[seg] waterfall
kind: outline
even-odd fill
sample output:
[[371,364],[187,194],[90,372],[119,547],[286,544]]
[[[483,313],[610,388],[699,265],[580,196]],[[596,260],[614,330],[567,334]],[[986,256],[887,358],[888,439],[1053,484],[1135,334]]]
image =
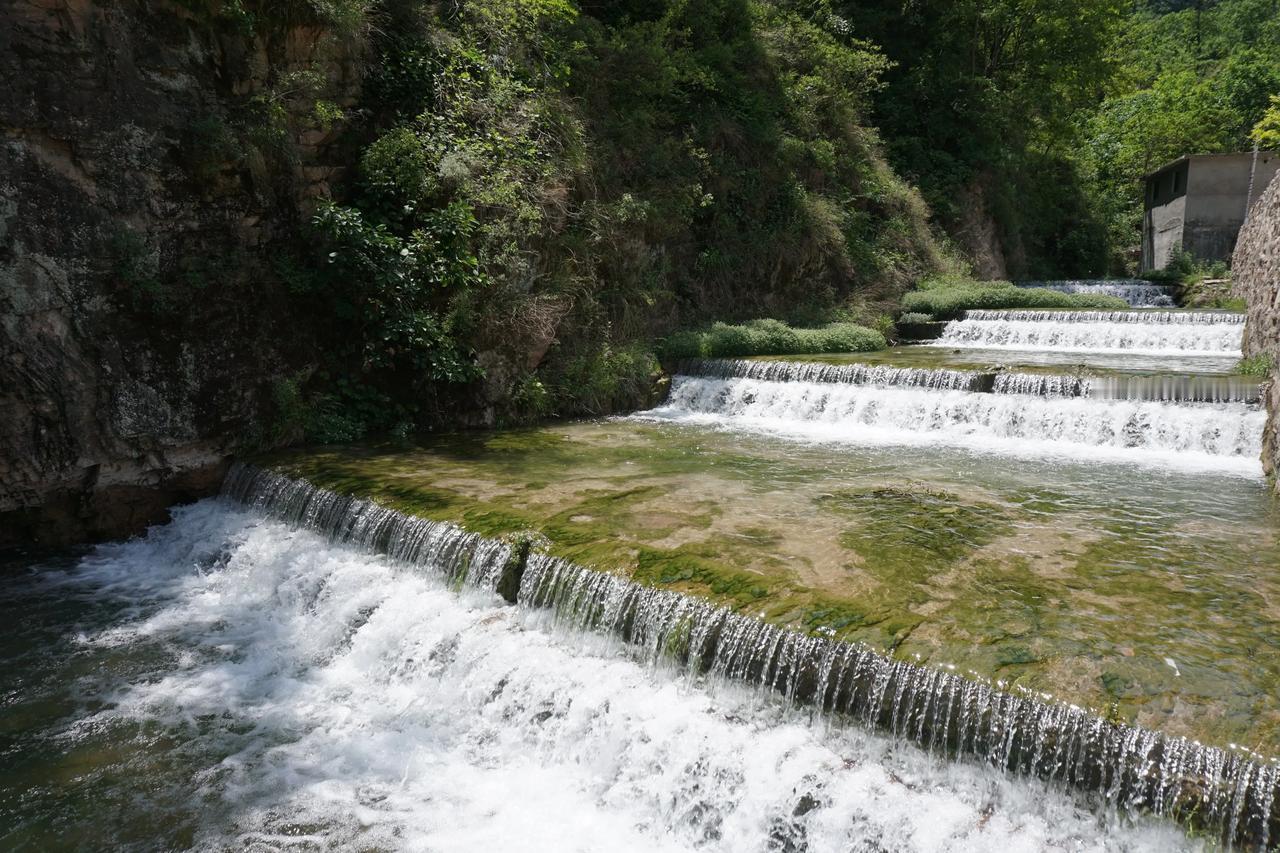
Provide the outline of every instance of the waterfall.
[[1092,383],[1086,378],[1065,374],[1040,374],[1013,372],[1001,372],[994,377],[993,392],[999,394],[1019,394],[1058,397],[1076,397],[1089,395]]
[[1124,299],[1133,307],[1170,307],[1174,305],[1173,296],[1177,288],[1171,285],[1154,284],[1138,279],[1124,280],[1086,280],[1036,281],[1018,282],[1019,287],[1047,289],[1065,293],[1072,293],[1114,296]]
[[1228,312],[1145,310],[1115,311],[1015,310],[970,310],[965,313],[965,319],[981,321],[1044,322],[1075,323],[1115,323],[1197,325],[1243,325],[1247,316],[1242,313]]
[[1192,403],[1230,403],[1253,404],[1260,400],[1260,384],[1245,376],[1207,374],[1107,375],[1084,375],[1011,371],[971,371],[891,367],[872,365],[706,359],[685,361],[678,366],[679,375],[719,379],[749,379],[774,382],[824,383],[982,392],[1058,397],[1090,397],[1100,399]]
[[1125,353],[1226,355],[1240,353],[1244,327],[1236,323],[1187,323],[1122,321],[1090,321],[1077,318],[1048,315],[1050,319],[988,319],[968,317],[948,323],[941,338],[932,345],[953,348],[1014,349]]
[[[889,733],[935,755],[962,759],[1096,793],[1108,807],[1172,817],[1233,842],[1265,849],[1280,833],[1276,791],[1280,783],[1278,767],[1239,750],[1227,751],[1140,728],[1112,723],[1090,712],[1028,693],[1014,693],[949,671],[896,660],[863,645],[801,633],[678,592],[656,589],[538,553],[518,559],[520,607],[549,610],[557,621],[576,630],[609,634],[628,644],[643,661],[676,663],[690,672],[729,682],[744,682],[777,696],[785,705],[806,705],[833,722],[852,722]],[[394,555],[401,560],[445,577],[490,590],[511,568],[513,551],[503,543],[484,540],[446,525],[404,515],[364,500],[340,496],[273,472],[237,464],[228,476],[224,493],[263,512],[328,535],[332,540]]]
[[982,373],[971,371],[895,367],[880,365],[846,364],[716,359],[683,361],[677,371],[682,374],[728,379],[739,378],[781,382],[836,383],[856,385],[914,387],[941,390],[961,390],[980,391],[990,387],[990,378]]
[[1059,454],[1085,460],[1111,458],[1256,476],[1265,414],[1251,407],[1174,405],[1157,402],[926,390],[677,376],[664,406],[637,417],[698,423],[863,444],[943,444],[1018,455]]

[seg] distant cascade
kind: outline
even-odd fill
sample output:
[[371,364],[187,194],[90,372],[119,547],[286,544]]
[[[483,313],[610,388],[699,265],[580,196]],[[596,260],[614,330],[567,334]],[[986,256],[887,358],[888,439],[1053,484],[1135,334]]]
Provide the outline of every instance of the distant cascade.
[[1232,355],[1241,351],[1244,327],[1236,323],[1179,323],[1065,319],[1051,314],[1048,319],[985,319],[971,315],[966,318],[948,323],[942,336],[933,346],[967,348],[1053,350],[1062,351]]
[[1055,397],[1071,397],[1088,396],[1090,389],[1090,381],[1086,378],[1062,374],[1043,374],[1012,372],[1001,372],[996,375],[993,384],[993,392],[999,394],[1020,394]]
[[987,375],[973,371],[897,367],[878,365],[715,359],[682,361],[678,369],[680,374],[720,378],[741,378],[780,382],[838,383],[854,385],[915,387],[944,390],[984,390],[989,381]]
[[[665,405],[651,414],[678,420],[692,416],[728,424],[749,423],[784,429],[789,424],[826,426],[830,432],[856,439],[867,432],[893,436],[916,435],[942,442],[1050,442],[1086,457],[1092,448],[1233,458],[1256,459],[1260,453],[1264,413],[1241,406],[1207,407],[1169,405],[1158,402],[1018,395],[1014,392],[990,394],[955,391],[928,393],[908,388],[886,388],[676,376]],[[1036,379],[1016,379],[1008,381],[1034,384]]]
[[1177,289],[1175,286],[1150,283],[1139,279],[1126,279],[1124,280],[1071,280],[1049,281],[1026,281],[1017,283],[1018,287],[1046,289],[1066,293],[1091,294],[1113,296],[1125,299],[1132,307],[1171,307],[1175,304],[1173,297]]
[[1182,325],[1244,325],[1246,314],[1235,312],[1182,311],[1154,310],[1104,311],[1078,311],[1058,310],[1054,311],[1010,310],[970,310],[965,313],[964,319],[980,321],[1046,322],[1069,323],[1127,323],[1147,325],[1159,324]]
[[[692,672],[750,684],[775,693],[787,704],[806,703],[834,721],[852,721],[890,733],[936,755],[980,761],[996,768],[1099,793],[1110,808],[1154,813],[1180,820],[1232,843],[1264,850],[1280,835],[1280,768],[1241,751],[1228,751],[1132,726],[1118,725],[1077,707],[1045,701],[1030,694],[1015,694],[939,669],[898,661],[863,645],[799,633],[678,592],[647,587],[627,579],[535,553],[526,559],[516,600],[523,607],[551,609],[557,621],[576,630],[609,633],[632,645],[643,659],[674,661]],[[491,589],[512,555],[507,544],[470,535],[450,525],[423,520],[251,466],[237,464],[228,475],[223,494],[281,519],[325,533],[335,540],[378,552],[483,589]]]

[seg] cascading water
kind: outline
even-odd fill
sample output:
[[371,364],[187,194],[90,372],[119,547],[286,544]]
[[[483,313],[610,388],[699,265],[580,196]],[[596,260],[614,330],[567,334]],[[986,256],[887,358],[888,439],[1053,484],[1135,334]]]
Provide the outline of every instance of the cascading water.
[[[967,318],[948,323],[942,336],[932,346],[989,349],[1021,349],[1090,352],[1196,354],[1238,354],[1241,348],[1244,327],[1238,323],[1216,322],[1190,323],[1096,320],[1046,313],[1043,318],[1017,319],[1022,312],[972,312]],[[982,316],[1007,313],[1015,318]]]
[[1059,397],[1087,397],[1118,400],[1195,403],[1257,403],[1260,398],[1260,383],[1245,376],[1208,374],[1106,375],[1085,375],[1054,373],[1035,373],[1006,370],[997,372],[893,367],[873,365],[705,359],[680,363],[678,374],[706,378],[732,379],[736,378],[780,382],[837,383],[883,387],[903,387]]
[[683,362],[678,371],[683,374],[727,379],[738,378],[785,382],[835,383],[889,387],[914,387],[941,390],[959,390],[980,391],[990,387],[990,377],[975,371],[944,370],[855,364],[846,365],[800,362],[704,359]]
[[993,382],[993,392],[997,394],[1017,394],[1056,397],[1076,397],[1089,395],[1091,387],[1091,380],[1081,377],[1063,374],[1041,374],[1010,372],[1003,372],[996,375]]
[[1058,454],[1087,460],[1102,458],[1123,459],[1191,470],[1207,470],[1257,476],[1265,413],[1243,405],[1199,406],[1137,401],[850,386],[831,384],[676,376],[665,405],[638,416],[866,444],[948,444],[983,451],[1031,455]]
[[1077,323],[1133,323],[1147,325],[1159,324],[1182,325],[1244,325],[1245,314],[1225,311],[1217,312],[1175,311],[1154,310],[1146,311],[1065,311],[999,310],[970,310],[965,313],[965,319],[981,321],[1046,322]]
[[[604,633],[622,640],[648,663],[673,662],[692,674],[709,674],[717,681],[744,682],[781,697],[785,705],[808,705],[832,721],[848,720],[893,734],[939,756],[970,758],[1000,769],[1096,792],[1109,807],[1172,816],[1247,846],[1265,849],[1280,833],[1280,811],[1275,794],[1280,781],[1279,768],[1240,751],[1225,751],[1138,728],[1110,723],[1079,708],[1046,702],[1030,694],[1018,695],[946,671],[893,660],[865,646],[799,633],[675,592],[657,589],[535,553],[516,570],[520,576],[518,600],[523,608],[549,611],[556,621],[577,631]],[[511,569],[512,550],[443,525],[398,513],[361,500],[343,497],[269,471],[239,466],[229,475],[225,493],[268,514],[327,533],[331,540],[390,553],[450,580],[492,590]]]
[[[814,724],[809,712],[670,664],[647,669],[634,659],[643,649],[565,628],[596,612],[627,620],[636,636],[657,638],[665,623],[673,650],[692,634],[663,616],[667,604],[685,614],[716,671],[804,671],[803,648],[779,634],[754,634],[691,601],[653,598],[591,583],[565,564],[540,560],[529,566],[523,597],[558,603],[559,611],[504,606],[493,594],[449,579],[500,576],[503,548],[484,550],[475,539],[241,469],[228,486],[266,509],[372,543],[428,542],[411,562],[387,560],[217,499],[177,509],[172,523],[141,539],[100,548],[75,566],[7,582],[8,594],[30,583],[41,595],[5,601],[7,613],[27,607],[9,632],[38,630],[53,608],[80,598],[76,632],[26,661],[64,662],[5,701],[22,714],[23,752],[6,745],[6,772],[0,780],[0,845],[10,849],[373,850],[632,852],[861,850],[928,851],[1203,851],[1205,845],[1165,821],[1094,814],[1085,798],[969,761],[947,762],[852,726]],[[1263,841],[1266,780],[1241,756],[1209,752],[1213,801],[1202,809],[1245,841]],[[1183,757],[1167,739],[1152,746],[1150,772],[1171,795],[1205,753],[1197,747]],[[850,672],[830,653],[826,695],[844,697],[873,675]],[[1008,728],[977,734],[992,709],[1014,706],[993,700],[963,728],[968,744],[1008,739]],[[907,717],[920,701],[904,686],[898,728],[917,741]],[[1096,799],[1123,811],[1131,787],[1126,782],[1109,801],[1101,788]],[[29,694],[61,686],[70,694],[25,705]],[[956,693],[948,730],[959,737],[962,697]],[[898,682],[889,674],[880,693],[898,704]],[[1150,744],[1140,737],[1122,751],[1135,757]],[[745,663],[768,653],[769,668]],[[1177,813],[1168,795],[1159,808]]]
[[1170,307],[1174,305],[1173,297],[1176,291],[1175,286],[1155,284],[1136,279],[1124,280],[1086,280],[1034,281],[1018,282],[1019,287],[1046,289],[1066,293],[1090,294],[1112,296],[1124,299],[1133,307]]

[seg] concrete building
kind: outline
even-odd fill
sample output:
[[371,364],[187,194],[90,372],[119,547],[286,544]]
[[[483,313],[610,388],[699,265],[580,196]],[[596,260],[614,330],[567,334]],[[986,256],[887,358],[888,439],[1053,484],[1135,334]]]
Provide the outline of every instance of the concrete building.
[[1258,198],[1280,168],[1280,152],[1245,152],[1239,153],[1184,156],[1145,176],[1145,204],[1141,267],[1143,272],[1164,268],[1179,250],[1185,250],[1198,259],[1229,261],[1240,229],[1246,217],[1247,206]]

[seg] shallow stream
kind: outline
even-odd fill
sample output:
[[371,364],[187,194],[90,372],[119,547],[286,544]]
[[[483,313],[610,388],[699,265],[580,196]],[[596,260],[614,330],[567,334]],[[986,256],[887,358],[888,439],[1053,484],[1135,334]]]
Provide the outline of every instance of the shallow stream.
[[[1280,831],[1280,513],[1258,462],[1263,421],[1255,381],[1233,374],[1242,329],[1238,315],[1150,310],[1126,312],[976,312],[949,325],[941,342],[876,354],[686,363],[661,406],[629,417],[396,443],[301,449],[260,459],[231,478],[228,495],[183,508],[144,539],[57,558],[17,556],[6,567],[0,720],[0,848],[39,849],[797,850],[1203,850],[1202,836],[1266,847]],[[1166,303],[1168,294],[1147,284],[1063,284],[1112,289],[1139,305]],[[518,595],[498,596],[511,565],[523,566]],[[402,563],[340,542],[415,552]],[[1192,833],[1145,816],[1151,811],[1183,819]],[[716,652],[704,668],[690,649],[704,641]]]

